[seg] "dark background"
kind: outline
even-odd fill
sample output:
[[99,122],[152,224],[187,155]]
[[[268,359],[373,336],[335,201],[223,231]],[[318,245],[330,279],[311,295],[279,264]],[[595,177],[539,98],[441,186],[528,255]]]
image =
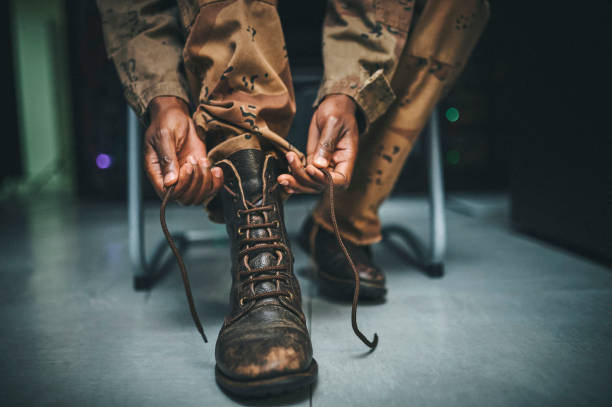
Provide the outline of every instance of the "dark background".
[[[491,19],[466,69],[453,90],[439,105],[442,116],[446,190],[451,191],[508,192],[511,199],[511,221],[516,229],[574,249],[604,262],[612,262],[612,178],[610,130],[610,2],[525,2],[493,1]],[[83,199],[99,201],[125,199],[126,106],[114,68],[105,55],[99,17],[94,0],[81,1],[67,1],[69,45],[78,194]],[[302,147],[321,70],[320,46],[324,1],[281,1],[279,6],[296,84],[298,111],[290,138],[297,145]],[[421,145],[417,145],[395,189],[396,194],[425,192],[426,176]],[[15,103],[9,104],[14,110],[8,113],[5,151],[19,151]],[[19,154],[11,154],[2,161],[2,175],[20,175],[22,166]],[[99,151],[113,156],[113,166],[102,171],[93,164]],[[7,97],[15,100],[11,71],[3,78]],[[443,117],[449,106],[459,109],[460,119],[452,123]],[[10,31],[4,27],[3,42],[10,47]],[[12,62],[7,57],[5,68],[11,70]],[[148,197],[154,197],[150,187],[145,185]]]

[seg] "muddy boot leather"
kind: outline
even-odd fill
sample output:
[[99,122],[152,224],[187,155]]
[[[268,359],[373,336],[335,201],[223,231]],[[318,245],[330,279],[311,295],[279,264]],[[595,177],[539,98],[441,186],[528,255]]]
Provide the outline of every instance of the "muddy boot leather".
[[312,357],[312,346],[302,310],[300,287],[293,273],[293,259],[284,224],[280,189],[277,183],[278,163],[273,154],[265,154],[257,150],[242,150],[216,164],[224,171],[225,186],[220,193],[224,216],[231,244],[232,270],[232,284],[230,296],[231,311],[225,320],[216,344],[217,380],[221,386],[232,392],[247,395],[262,395],[284,391],[311,383],[316,378],[316,363]]
[[[354,281],[353,272],[340,247],[334,234],[329,232],[315,223],[312,217],[308,217],[302,227],[299,238],[300,245],[311,257],[315,264],[314,279],[324,294],[347,300],[351,299],[353,295]],[[345,240],[344,243],[358,270],[360,279],[360,286],[359,299],[378,300],[384,298],[386,292],[384,272],[374,264],[370,246],[359,246]]]

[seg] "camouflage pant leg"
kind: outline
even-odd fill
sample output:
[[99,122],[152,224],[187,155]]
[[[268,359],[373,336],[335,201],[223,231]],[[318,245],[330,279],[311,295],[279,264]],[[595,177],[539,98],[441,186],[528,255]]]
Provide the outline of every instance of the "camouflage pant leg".
[[[336,215],[343,237],[357,244],[370,244],[381,240],[381,224],[378,214],[379,207],[390,193],[415,142],[437,102],[445,93],[463,68],[488,19],[489,13],[488,3],[481,0],[456,0],[440,1],[428,0],[416,22],[405,46],[391,85],[398,98],[384,116],[372,125],[368,133],[362,136],[355,170],[350,187],[345,191],[338,191],[336,195]],[[327,196],[323,196],[312,213],[316,222],[328,230],[332,230]]]
[[224,158],[236,151],[247,148],[266,149],[276,149],[285,152],[292,150],[302,154],[287,142],[286,137],[295,113],[295,103],[291,76],[282,29],[275,1],[240,0],[232,1],[204,0],[186,41],[183,57],[191,92],[197,104],[194,116],[194,121],[200,135],[207,145],[212,163]]

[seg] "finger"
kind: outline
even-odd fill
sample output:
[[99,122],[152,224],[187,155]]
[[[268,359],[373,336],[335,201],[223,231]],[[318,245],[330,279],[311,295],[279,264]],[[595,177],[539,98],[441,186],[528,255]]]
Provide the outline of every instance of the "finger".
[[182,197],[180,202],[186,205],[190,205],[194,203],[202,187],[203,175],[200,164],[194,166],[194,173],[189,186],[187,190]]
[[301,187],[310,188],[317,190],[321,190],[323,186],[310,178],[308,174],[305,170],[297,156],[294,152],[288,152],[287,155],[287,160],[289,163],[289,167],[293,176],[301,186]]
[[[357,152],[356,151],[356,146],[351,146],[343,150],[340,150],[335,153],[333,158],[335,165],[333,171],[337,174],[336,177],[341,175],[343,179],[339,185],[344,185],[349,186],[352,176],[354,170]],[[334,178],[334,183],[338,182],[338,178]]]
[[312,179],[319,183],[323,185],[327,185],[328,181],[326,176],[322,171],[311,164],[310,164],[306,166],[306,171],[310,176]]
[[199,173],[200,179],[197,187],[193,189],[192,197],[188,204],[191,205],[195,205],[201,203],[206,192],[207,184],[210,180],[210,164],[208,158],[199,158],[197,169]]
[[341,186],[348,186],[351,180],[353,169],[353,164],[347,161],[343,161],[337,165],[331,173],[334,185]]
[[[348,187],[349,181],[344,167],[346,167],[346,163],[342,163],[336,167],[332,170],[329,170],[333,183],[335,187],[345,188]],[[327,177],[323,172],[312,165],[307,165],[306,170],[311,177],[319,182],[323,184],[327,187],[329,181]]]
[[223,171],[221,168],[217,167],[213,167],[211,170],[212,176],[212,188],[209,196],[215,196],[219,191],[223,185],[224,178],[223,175]]
[[306,187],[302,185],[292,176],[288,174],[284,174],[278,177],[278,181],[288,193],[292,194],[295,193],[300,193],[315,194],[321,191],[318,189]]
[[334,186],[342,189],[346,189],[349,185],[350,181],[345,171],[342,170],[338,171],[338,167],[337,166],[335,170],[330,172]]
[[163,176],[163,183],[165,187],[168,187],[175,184],[178,180],[178,171],[179,167],[176,152],[175,140],[172,133],[167,128],[163,128],[158,130],[154,138],[153,136],[152,146],[155,150],[157,152],[158,158]]
[[190,157],[190,160],[180,168],[179,173],[179,180],[174,190],[173,195],[173,199],[177,200],[180,202],[186,192],[191,184],[193,177],[195,167],[191,162],[192,157]]
[[156,152],[150,144],[146,144],[145,149],[144,164],[146,173],[155,191],[160,198],[163,196],[164,190],[163,176],[159,162],[158,156]]
[[315,112],[309,126],[308,132],[307,149],[306,147],[307,159],[307,164],[311,164],[314,159],[315,152],[319,141],[320,136],[320,132],[317,123],[317,113]]
[[210,169],[210,165],[209,160],[205,159],[200,161],[200,166],[202,173],[203,178],[201,187],[195,198],[192,204],[197,205],[201,205],[209,195],[212,188],[212,179],[213,177]]
[[342,129],[338,119],[332,116],[333,117],[328,118],[322,131],[317,145],[316,150],[312,164],[319,168],[327,168],[329,165],[336,147],[336,143],[341,135],[340,133]]

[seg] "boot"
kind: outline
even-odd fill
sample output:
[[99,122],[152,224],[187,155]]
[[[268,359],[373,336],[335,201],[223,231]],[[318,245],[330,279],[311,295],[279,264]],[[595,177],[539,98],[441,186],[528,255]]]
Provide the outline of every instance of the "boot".
[[[355,285],[354,273],[342,250],[335,236],[315,223],[312,217],[308,217],[302,227],[299,238],[299,242],[303,249],[310,255],[315,267],[313,272],[315,281],[324,294],[344,300],[352,299]],[[354,263],[359,274],[359,300],[382,300],[386,294],[385,279],[383,271],[374,264],[370,246],[359,246],[348,241],[344,241],[347,250]]]
[[293,390],[313,383],[317,376],[317,363],[312,357],[312,348],[305,317],[302,311],[300,287],[293,271],[293,258],[284,224],[280,189],[277,183],[278,163],[273,153],[265,154],[258,150],[241,150],[216,164],[224,171],[225,187],[219,192],[231,245],[232,267],[232,285],[230,295],[231,309],[220,332],[216,345],[216,377],[218,384],[229,392],[242,396],[264,396]]

